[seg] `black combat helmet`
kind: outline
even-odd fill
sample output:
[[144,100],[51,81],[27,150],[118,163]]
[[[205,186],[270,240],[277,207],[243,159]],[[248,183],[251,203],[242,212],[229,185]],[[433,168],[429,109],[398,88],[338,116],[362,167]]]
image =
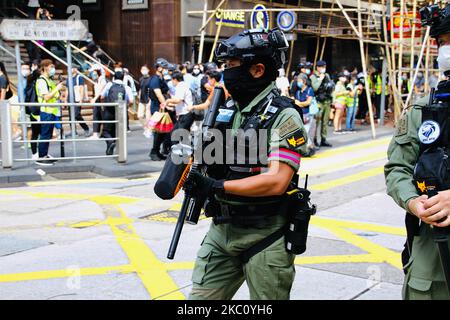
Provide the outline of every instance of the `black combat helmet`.
[[421,21],[423,26],[431,26],[430,35],[435,38],[443,34],[450,33],[450,4],[447,4],[445,8],[441,9],[438,4],[434,4],[420,9]]
[[156,58],[155,65],[154,63],[155,68],[161,67],[165,69],[168,69],[169,65],[169,63],[166,59],[162,58],[158,58],[157,60]]
[[239,34],[235,35],[220,43],[216,49],[215,54],[217,60],[222,61],[233,58],[241,60],[243,64],[251,65],[253,61],[258,58],[268,58],[273,60],[276,69],[282,68],[286,61],[286,53],[289,47],[287,40],[283,32],[277,28],[267,31],[260,29],[254,29],[246,30]]

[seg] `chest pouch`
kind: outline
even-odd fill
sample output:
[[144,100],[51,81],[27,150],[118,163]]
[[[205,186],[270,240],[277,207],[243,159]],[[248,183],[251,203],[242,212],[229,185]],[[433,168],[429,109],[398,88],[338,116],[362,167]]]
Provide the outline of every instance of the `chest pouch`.
[[427,149],[422,153],[414,169],[414,181],[417,189],[420,194],[427,194],[431,196],[437,193],[438,191],[450,189],[450,164],[448,154],[448,150],[441,147],[436,147]]

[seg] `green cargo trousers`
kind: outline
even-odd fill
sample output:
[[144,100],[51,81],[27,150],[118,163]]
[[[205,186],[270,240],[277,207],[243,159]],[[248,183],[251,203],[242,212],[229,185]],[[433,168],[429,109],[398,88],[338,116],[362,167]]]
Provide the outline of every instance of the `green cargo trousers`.
[[423,222],[420,229],[420,235],[415,237],[414,239],[411,257],[408,263],[405,267],[407,274],[405,278],[402,295],[404,300],[449,300],[450,296],[447,289],[440,259],[438,248],[433,239],[431,228]]
[[320,136],[322,140],[326,139],[328,135],[328,123],[330,115],[331,109],[331,102],[329,101],[325,101],[327,102],[322,102],[318,103],[319,109],[319,111],[316,116],[316,127],[315,138],[318,139],[318,133],[320,127],[321,132]]
[[240,253],[263,239],[280,228],[286,225],[286,217],[276,216],[269,219],[267,226],[259,228],[241,228],[230,224],[216,225],[212,224],[198,252],[192,278],[193,286],[189,300],[231,300],[245,280],[249,288],[251,300],[288,300],[295,275],[294,259],[295,255],[287,253],[283,237],[278,240],[266,249],[252,257],[245,265],[237,257]]

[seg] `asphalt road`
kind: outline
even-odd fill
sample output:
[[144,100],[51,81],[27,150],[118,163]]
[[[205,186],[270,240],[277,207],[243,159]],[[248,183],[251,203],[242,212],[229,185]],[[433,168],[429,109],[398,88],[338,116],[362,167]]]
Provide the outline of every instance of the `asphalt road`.
[[[182,198],[180,194],[174,201],[161,201],[153,194],[153,187],[159,173],[133,179],[127,178],[105,178],[92,174],[74,174],[48,176],[42,181],[18,186],[8,185],[0,189],[0,299],[186,299],[191,287],[191,275],[196,253],[211,221],[203,218],[197,226],[185,225],[175,260],[165,259]],[[313,202],[319,206],[318,214],[311,221],[307,252],[296,259],[296,276],[291,295],[292,299],[348,300],[353,299],[400,299],[403,279],[400,256],[405,236],[403,224],[404,212],[386,195],[383,173],[389,136],[375,140],[348,144],[322,151],[312,158],[303,159],[301,171],[302,177],[308,172]],[[234,299],[249,299],[248,290],[244,282]]]

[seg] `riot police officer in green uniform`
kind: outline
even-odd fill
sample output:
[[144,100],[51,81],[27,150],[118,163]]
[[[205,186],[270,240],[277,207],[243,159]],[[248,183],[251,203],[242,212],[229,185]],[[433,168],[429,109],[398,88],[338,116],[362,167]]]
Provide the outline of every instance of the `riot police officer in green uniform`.
[[[221,43],[216,50],[216,59],[227,63],[223,74],[225,87],[232,96],[219,111],[216,128],[231,131],[235,140],[239,132],[248,134],[252,129],[267,147],[265,154],[255,162],[249,161],[249,157],[239,153],[239,139],[231,148],[227,140],[225,144],[225,154],[233,159],[222,165],[216,164],[208,169],[208,175],[191,174],[185,184],[186,192],[206,195],[210,201],[205,208],[207,216],[213,217],[213,222],[198,252],[192,278],[193,286],[190,299],[230,300],[245,281],[249,288],[251,299],[289,299],[295,272],[294,261],[295,255],[288,252],[283,231],[288,223],[288,206],[286,194],[298,178],[297,173],[300,167],[301,153],[306,151],[307,136],[300,113],[291,99],[281,96],[274,83],[278,70],[285,64],[288,44],[283,33],[277,29],[268,31],[253,29],[236,35]],[[248,148],[261,143],[245,143],[245,154],[250,155]],[[265,129],[268,134],[262,134]]]
[[398,204],[407,211],[406,220],[408,238],[402,257],[406,276],[403,289],[403,298],[408,300],[425,299],[450,299],[447,280],[449,261],[448,239],[450,220],[450,176],[448,158],[448,152],[450,145],[450,84],[448,78],[450,74],[450,4],[441,10],[437,4],[421,9],[422,24],[431,26],[431,36],[437,39],[439,47],[438,61],[440,70],[448,79],[439,83],[436,90],[432,90],[430,96],[417,101],[398,122],[395,135],[390,144],[388,151],[388,162],[385,167],[385,174],[388,193]]

